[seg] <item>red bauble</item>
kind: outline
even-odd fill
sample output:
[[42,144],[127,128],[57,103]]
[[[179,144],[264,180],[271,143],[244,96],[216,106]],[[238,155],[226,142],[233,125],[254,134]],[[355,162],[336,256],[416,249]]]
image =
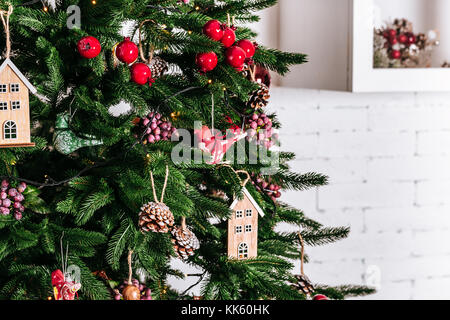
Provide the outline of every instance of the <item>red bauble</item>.
[[235,42],[236,38],[235,33],[233,29],[229,27],[226,27],[224,31],[223,37],[222,37],[221,41],[225,48],[231,47]]
[[320,294],[316,295],[313,297],[313,300],[329,300],[329,298],[324,295]]
[[246,58],[252,58],[254,55],[256,50],[255,46],[250,40],[244,39],[245,40],[240,40],[237,44],[237,46],[244,50],[245,54],[246,54]]
[[154,82],[151,76],[151,71],[149,67],[146,64],[142,63],[136,63],[132,65],[131,70],[131,80],[136,83],[140,85],[145,85],[143,84],[149,83],[150,86],[152,82]]
[[196,64],[198,65],[202,72],[207,72],[212,70],[217,66],[218,60],[217,55],[213,52],[208,52],[206,53],[201,53],[197,54],[196,59]]
[[410,33],[406,36],[408,37],[407,43],[410,45],[415,44],[416,42],[416,36],[414,34]]
[[403,44],[404,44],[408,42],[408,37],[404,34],[402,34],[398,36],[398,41]]
[[241,48],[237,46],[233,46],[229,48],[225,51],[226,62],[233,67],[238,69],[242,69],[243,66],[246,58],[246,54],[244,50]]
[[77,44],[77,49],[81,56],[85,58],[90,59],[94,58],[100,54],[101,50],[101,45],[99,41],[94,37],[90,36],[86,36],[79,40]]
[[116,48],[115,53],[117,57],[120,61],[125,63],[128,64],[132,63],[136,61],[138,57],[138,48],[136,44],[131,41],[130,42],[130,38],[126,37],[123,41],[118,44]]
[[400,59],[402,55],[401,51],[397,50],[392,50],[390,55],[392,59]]
[[392,29],[388,30],[388,32],[390,37],[394,37],[397,36],[397,31],[393,29]]
[[389,43],[392,45],[394,45],[398,43],[397,37],[393,36],[395,37],[390,36],[389,39]]
[[210,20],[204,25],[203,29],[203,33],[210,38],[214,40],[219,41],[221,40],[224,34],[224,32],[222,28],[222,24],[217,20]]

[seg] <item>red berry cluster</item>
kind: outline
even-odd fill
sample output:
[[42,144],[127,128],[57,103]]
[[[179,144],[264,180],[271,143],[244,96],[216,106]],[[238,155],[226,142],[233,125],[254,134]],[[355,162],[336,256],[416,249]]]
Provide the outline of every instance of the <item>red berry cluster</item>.
[[254,113],[246,119],[247,139],[248,141],[255,142],[269,149],[275,144],[278,139],[278,135],[273,132],[272,121],[266,114],[262,113]]
[[417,40],[416,36],[411,32],[406,32],[404,33],[399,30],[390,29],[383,32],[383,36],[386,40],[385,46],[388,50],[389,55],[391,59],[401,59],[404,50],[408,50],[411,45],[416,44]]
[[140,300],[152,300],[151,291],[151,289],[146,287],[145,285],[140,283],[137,279],[132,279],[131,283],[128,282],[128,280],[124,280],[119,286],[119,290],[115,289],[115,300],[121,300],[122,298],[122,293],[121,293],[126,286],[131,285],[136,286],[134,287],[138,288],[141,293],[140,298]]
[[[241,40],[235,44],[236,38],[235,32],[236,28],[233,26],[229,26],[226,24],[221,23],[217,20],[210,20],[203,26],[203,33],[210,38],[216,41],[220,41],[226,49],[225,54],[226,62],[237,70],[242,72],[245,62],[251,62],[256,50],[255,44],[248,40]],[[216,67],[218,62],[217,55],[213,52],[197,53],[196,62],[202,72],[207,72],[212,70]]]
[[257,175],[253,173],[251,175],[251,179],[252,183],[258,191],[263,192],[268,196],[269,196],[275,203],[277,199],[281,197],[281,186],[274,183],[270,177],[268,177],[265,181],[261,175]]
[[[144,63],[135,63],[138,57],[138,46],[127,37],[125,37],[123,41],[117,44],[115,47],[114,53],[118,60],[128,65],[132,64],[131,69],[131,80],[140,85],[148,83],[150,87],[154,81],[149,66]],[[83,58],[91,59],[96,57],[101,51],[101,46],[99,41],[94,37],[89,36],[81,38],[77,45],[78,51]]]
[[172,122],[162,120],[162,115],[158,113],[152,112],[144,118],[140,118],[138,123],[140,134],[145,132],[144,139],[144,143],[154,143],[161,140],[166,141],[170,140],[173,133],[176,132],[176,128],[172,126]]
[[0,210],[0,214],[5,215],[9,215],[14,210],[14,218],[18,221],[22,219],[22,215],[25,209],[22,203],[25,199],[23,193],[27,187],[26,183],[22,182],[16,187],[18,188],[11,187],[9,181],[5,180],[1,181],[0,206],[1,204]]

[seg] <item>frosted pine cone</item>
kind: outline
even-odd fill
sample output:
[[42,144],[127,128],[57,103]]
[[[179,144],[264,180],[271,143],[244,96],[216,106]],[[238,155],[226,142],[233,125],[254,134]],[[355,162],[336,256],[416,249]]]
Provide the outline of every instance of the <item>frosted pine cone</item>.
[[142,232],[147,232],[151,231],[153,232],[166,233],[169,231],[169,227],[172,227],[174,223],[174,216],[170,210],[165,204],[161,203],[149,202],[141,207],[141,211],[139,215],[139,226]]
[[164,75],[168,70],[169,69],[168,64],[166,61],[161,58],[157,56],[151,60],[149,66],[153,78],[157,78]]
[[266,107],[268,103],[270,98],[269,87],[263,83],[259,83],[259,89],[255,91],[252,93],[248,102],[248,106],[256,110]]
[[312,294],[314,291],[314,287],[309,279],[306,275],[297,275],[293,276],[295,277],[297,281],[296,283],[292,285],[292,288],[304,294]]
[[194,255],[194,251],[198,249],[200,245],[198,240],[195,234],[187,228],[183,229],[180,225],[180,227],[176,227],[171,231],[173,237],[172,242],[174,246],[174,249],[180,258],[186,259],[190,256]]

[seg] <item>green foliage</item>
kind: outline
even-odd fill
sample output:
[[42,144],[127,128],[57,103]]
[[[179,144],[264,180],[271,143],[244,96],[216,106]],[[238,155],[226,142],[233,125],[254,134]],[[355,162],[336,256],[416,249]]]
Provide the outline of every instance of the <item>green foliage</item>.
[[[229,207],[233,197],[242,195],[241,178],[233,170],[244,170],[258,175],[267,164],[238,164],[231,162],[229,167],[190,162],[174,165],[170,155],[177,142],[138,143],[141,133],[135,133],[133,119],[157,110],[176,127],[193,131],[194,120],[211,126],[211,98],[215,104],[215,128],[225,131],[230,125],[224,120],[227,115],[239,126],[252,111],[246,108],[249,95],[257,86],[225,63],[223,46],[202,34],[202,26],[210,19],[227,20],[227,13],[235,17],[237,39],[254,38],[256,34],[243,24],[260,19],[254,12],[274,5],[277,0],[222,0],[195,0],[189,5],[179,4],[177,0],[100,0],[94,7],[90,1],[64,0],[56,11],[43,12],[41,2],[26,5],[20,0],[0,0],[0,7],[5,10],[9,1],[16,7],[11,18],[12,59],[38,90],[38,96],[30,96],[34,148],[0,149],[0,176],[15,183],[25,180],[30,184],[24,195],[26,199],[24,217],[19,222],[10,216],[0,216],[0,299],[45,299],[52,294],[50,272],[61,267],[61,239],[69,248],[68,263],[79,266],[81,273],[80,299],[111,299],[113,295],[110,285],[128,277],[127,255],[132,250],[133,276],[144,275],[155,299],[182,299],[186,295],[167,286],[169,276],[184,278],[183,273],[171,266],[170,259],[175,257],[170,234],[140,233],[138,225],[138,214],[142,205],[154,200],[149,172],[153,171],[158,199],[163,188],[166,164],[170,171],[164,201],[170,208],[178,226],[183,215],[201,242],[200,249],[186,262],[203,270],[198,282],[206,299],[302,299],[306,298],[291,288],[293,260],[299,259],[300,246],[297,232],[301,226],[303,238],[308,246],[324,245],[345,238],[350,230],[344,227],[328,228],[307,217],[307,213],[272,199],[248,183],[247,189],[265,212],[258,229],[259,245],[257,258],[241,261],[227,258],[227,219],[231,213]],[[142,27],[142,45],[145,56],[152,46],[156,54],[167,61],[173,72],[157,79],[153,86],[140,86],[130,81],[129,66],[115,63],[111,53],[114,45],[121,40],[120,30],[126,20],[137,22],[127,27],[127,34],[137,37],[139,21],[150,20]],[[70,113],[69,129],[81,137],[95,136],[104,142],[102,146],[82,148],[67,156],[58,153],[52,145],[56,115],[62,112]],[[272,153],[280,157],[280,167],[270,178],[285,189],[301,191],[326,185],[328,177],[316,173],[292,173],[287,163],[296,156],[290,152]],[[306,55],[279,51],[260,44],[254,58],[255,62],[281,75],[286,74],[291,66],[307,62]],[[102,53],[94,59],[82,59],[76,49],[77,40],[86,35],[97,37],[102,45]],[[195,63],[196,53],[214,51],[220,60],[216,69],[201,75]],[[344,286],[335,288],[323,287],[318,290],[336,299],[373,292],[369,288]],[[81,11],[81,28],[68,29],[66,7],[77,4]],[[114,116],[107,110],[122,101],[133,106],[127,114]],[[275,232],[278,223],[288,223],[295,231],[286,233]],[[108,282],[97,275],[96,271],[104,271],[112,280]],[[275,115],[270,115],[276,128],[280,127]],[[0,45],[6,42],[1,34]]]

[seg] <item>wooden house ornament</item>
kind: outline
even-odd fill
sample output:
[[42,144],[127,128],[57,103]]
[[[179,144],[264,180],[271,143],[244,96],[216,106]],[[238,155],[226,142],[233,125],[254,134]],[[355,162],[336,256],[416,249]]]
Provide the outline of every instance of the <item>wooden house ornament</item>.
[[0,148],[19,147],[31,147],[36,145],[31,143],[30,122],[29,91],[34,94],[38,91],[25,77],[8,57],[0,66]]
[[5,59],[0,66],[0,148],[19,147],[31,147],[35,145],[31,140],[29,97],[29,92],[34,94],[38,91],[19,70],[10,59],[11,47],[9,20],[14,8],[9,3],[8,11],[0,10],[0,16],[4,29],[6,37],[6,48]]
[[253,258],[257,258],[258,240],[258,221],[259,215],[264,216],[264,212],[257,203],[245,187],[243,187],[243,199],[236,198],[231,205],[230,208],[233,212],[231,217],[228,221],[228,257],[235,258],[240,260]]

